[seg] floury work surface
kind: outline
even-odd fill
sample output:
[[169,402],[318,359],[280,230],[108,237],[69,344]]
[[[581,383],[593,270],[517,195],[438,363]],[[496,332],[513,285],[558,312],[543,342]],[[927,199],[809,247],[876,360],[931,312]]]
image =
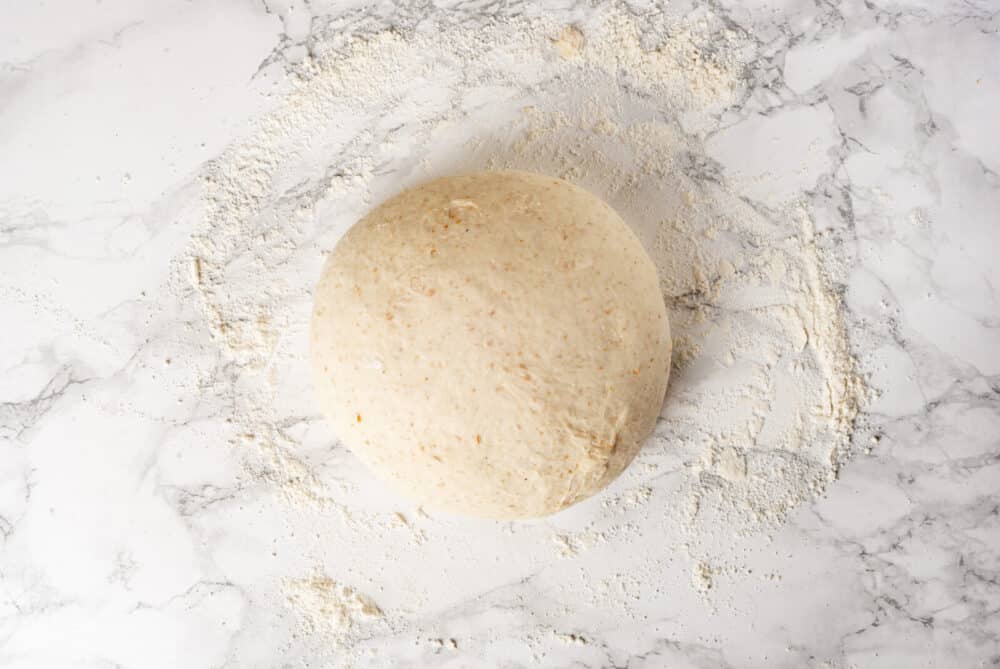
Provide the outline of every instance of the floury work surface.
[[[837,667],[990,666],[998,661],[1000,424],[995,246],[1000,152],[992,122],[1000,100],[997,23],[987,3],[942,7],[848,3],[680,3],[656,14],[640,3],[608,8],[460,3],[440,11],[389,2],[374,8],[226,2],[17,8],[0,31],[0,321],[6,324],[0,355],[0,662],[10,667],[534,666]],[[338,442],[318,413],[307,378],[308,316],[323,257],[349,225],[385,196],[436,176],[481,168],[528,169],[561,176],[603,197],[631,224],[656,263],[674,331],[674,369],[656,434],[609,490],[556,516],[531,522],[489,523],[438,516],[391,494]]]

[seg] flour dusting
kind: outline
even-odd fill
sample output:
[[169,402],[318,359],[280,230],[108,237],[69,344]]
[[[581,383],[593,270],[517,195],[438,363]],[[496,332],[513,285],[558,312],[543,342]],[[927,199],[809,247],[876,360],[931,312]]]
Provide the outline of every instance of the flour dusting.
[[[316,44],[311,56],[295,66],[291,90],[272,112],[257,121],[247,137],[210,164],[204,175],[204,223],[178,267],[178,290],[190,291],[218,350],[225,383],[218,392],[231,411],[232,437],[250,481],[271,487],[291,508],[345,509],[345,482],[335,484],[299,453],[311,417],[300,416],[310,395],[305,350],[311,295],[326,250],[374,204],[401,189],[441,175],[475,169],[521,168],[560,176],[581,185],[609,202],[634,229],[657,264],[675,338],[674,370],[657,432],[616,486],[586,508],[591,520],[582,527],[554,527],[538,538],[550,555],[573,561],[592,551],[621,551],[650,529],[634,517],[656,517],[656,531],[691,546],[690,585],[702,593],[719,590],[720,565],[739,556],[704,558],[708,546],[774,529],[799,505],[820,496],[851,454],[851,437],[866,393],[851,356],[841,302],[826,272],[836,259],[822,249],[807,209],[796,200],[769,207],[744,200],[728,188],[722,170],[705,152],[704,135],[745,92],[743,64],[756,46],[708,13],[691,22],[608,9],[584,24],[564,25],[543,18],[499,20],[473,32],[445,19],[415,31],[332,37]],[[446,522],[424,517],[417,531],[398,510],[344,510],[343,545],[369,542],[394,555],[425,545],[471,550]],[[342,631],[379,608],[358,594],[323,580],[286,583],[288,601],[307,611],[309,624]],[[641,583],[627,574],[591,587],[627,607]],[[508,531],[535,537],[531,524]]]
[[307,578],[286,579],[283,586],[286,602],[300,620],[305,633],[322,636],[327,640],[339,641],[344,639],[356,627],[382,617],[383,613],[373,600],[350,587],[340,584],[328,577],[321,575],[315,575]]

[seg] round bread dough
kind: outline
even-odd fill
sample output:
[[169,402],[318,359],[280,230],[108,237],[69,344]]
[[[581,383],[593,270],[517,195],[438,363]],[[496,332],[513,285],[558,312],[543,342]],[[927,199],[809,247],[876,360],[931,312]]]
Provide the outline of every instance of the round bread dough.
[[517,170],[445,177],[403,192],[380,205],[347,232],[329,257],[316,291],[312,325],[312,366],[321,406],[343,442],[377,474],[426,507],[472,516],[499,519],[536,517],[553,513],[598,492],[625,469],[655,425],[667,386],[671,349],[668,320],[655,267],[631,230],[607,204],[583,189],[555,178]]

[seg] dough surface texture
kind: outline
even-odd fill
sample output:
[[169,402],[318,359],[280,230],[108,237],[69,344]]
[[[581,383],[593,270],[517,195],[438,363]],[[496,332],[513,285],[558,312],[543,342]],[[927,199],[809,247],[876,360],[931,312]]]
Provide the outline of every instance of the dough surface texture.
[[382,203],[348,231],[329,256],[316,292],[311,335],[312,370],[320,404],[342,441],[380,477],[417,502],[430,508],[469,516],[499,519],[538,517],[553,513],[597,493],[625,469],[654,427],[665,394],[672,350],[669,327],[656,269],[633,232],[609,206],[585,190],[553,177],[507,170],[444,177],[406,191]]

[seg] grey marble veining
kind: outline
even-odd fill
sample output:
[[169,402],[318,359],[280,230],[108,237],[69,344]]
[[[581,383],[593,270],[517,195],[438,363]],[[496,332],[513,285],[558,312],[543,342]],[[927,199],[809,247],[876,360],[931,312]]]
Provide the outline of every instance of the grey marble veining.
[[[719,598],[706,602],[692,590],[684,561],[650,568],[644,554],[660,550],[657,536],[644,536],[636,555],[599,545],[568,559],[551,546],[556,524],[488,525],[424,518],[394,501],[364,502],[372,513],[405,513],[396,553],[343,544],[345,520],[298,513],[276,502],[276,492],[239,478],[240,459],[218,437],[226,419],[226,404],[203,401],[198,388],[237,393],[232,370],[220,365],[196,316],[164,292],[173,259],[189,241],[201,167],[246,131],[247,121],[274,105],[284,78],[318,42],[392,26],[416,30],[433,10],[474,23],[498,13],[551,13],[570,23],[595,11],[586,3],[418,3],[160,2],[150,5],[106,0],[95,4],[11,5],[0,22],[0,551],[0,667],[243,667],[338,666],[342,658],[301,637],[276,585],[316,566],[370,593],[389,616],[361,633],[349,657],[354,666],[547,667],[990,667],[1000,663],[1000,277],[994,255],[1000,246],[1000,6],[995,2],[690,2],[667,7],[678,15],[707,6],[755,44],[760,57],[747,67],[747,95],[707,133],[707,162],[753,202],[788,193],[806,194],[824,243],[841,245],[851,262],[843,292],[854,336],[868,343],[861,362],[876,393],[868,417],[877,438],[869,454],[854,459],[817,503],[799,510],[774,537],[747,540],[744,576],[720,576]],[[303,461],[323,481],[362,480],[359,466],[341,449],[331,449],[319,420],[307,413],[281,427],[313,448]],[[808,162],[754,149],[767,137],[787,138],[787,150],[819,146]],[[606,573],[606,592],[583,589],[581,573]],[[464,536],[462,552],[449,551],[448,534]]]

